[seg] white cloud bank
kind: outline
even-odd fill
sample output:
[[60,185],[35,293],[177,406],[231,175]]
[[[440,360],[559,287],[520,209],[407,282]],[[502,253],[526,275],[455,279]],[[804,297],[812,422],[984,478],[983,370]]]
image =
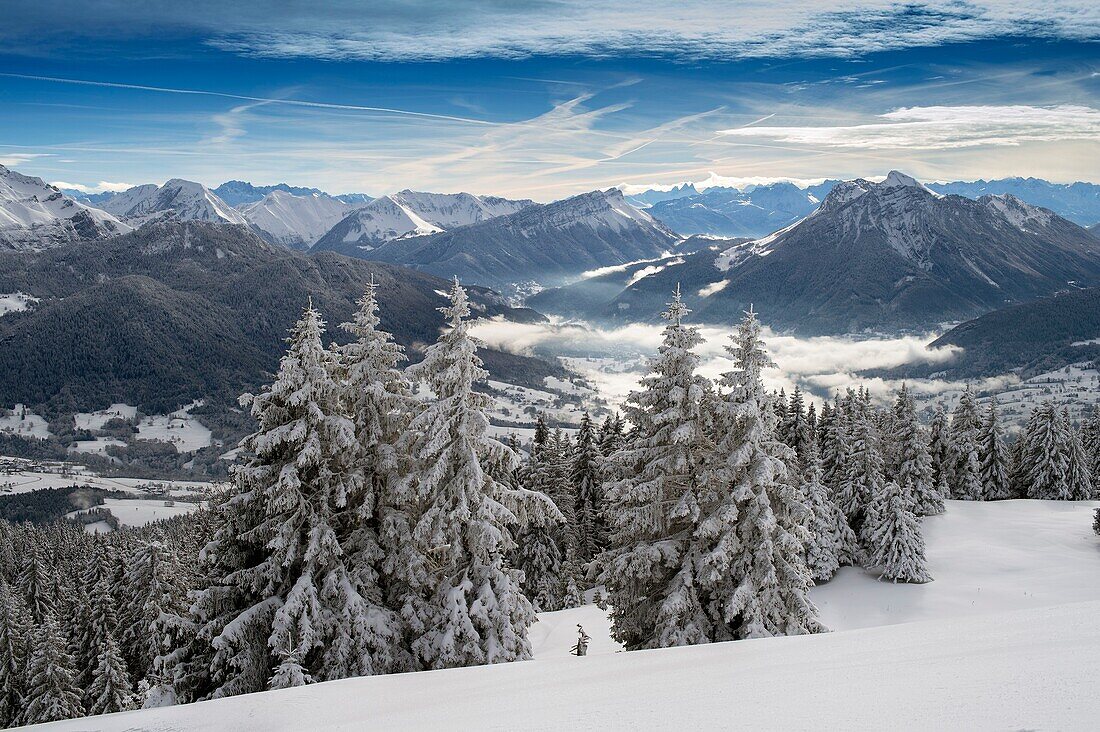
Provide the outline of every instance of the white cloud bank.
[[[765,328],[763,339],[777,367],[764,373],[767,387],[791,391],[796,384],[819,398],[832,395],[849,387],[864,385],[877,397],[888,400],[901,385],[901,381],[861,377],[859,371],[894,367],[910,363],[945,363],[955,356],[956,348],[931,349],[927,345],[935,335],[886,338],[814,337],[806,338],[776,334]],[[661,342],[661,325],[633,324],[611,330],[564,324],[523,324],[494,319],[477,321],[472,332],[489,346],[511,352],[562,356],[569,365],[595,384],[604,397],[617,404],[636,386]],[[732,366],[724,351],[732,329],[706,326],[700,328],[705,341],[695,350],[700,356],[700,373],[713,380]],[[906,382],[919,395],[934,395],[963,388],[960,382],[925,379]],[[981,389],[993,388],[1015,380],[1014,376],[977,383]]]
[[760,138],[799,145],[870,149],[902,148],[919,149],[952,149],[986,145],[1013,146],[1028,142],[1046,142],[1080,140],[1100,141],[1100,110],[1080,105],[1035,106],[1012,105],[1008,106],[939,106],[902,108],[878,116],[879,122],[842,126],[759,126],[720,130],[723,137]]

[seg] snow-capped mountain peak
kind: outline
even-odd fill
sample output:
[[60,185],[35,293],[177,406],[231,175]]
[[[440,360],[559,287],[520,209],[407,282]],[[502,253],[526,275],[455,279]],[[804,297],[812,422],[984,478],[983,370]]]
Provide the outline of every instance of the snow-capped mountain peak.
[[167,216],[180,220],[195,220],[242,225],[248,225],[246,218],[200,183],[177,178],[169,180],[162,186],[147,184],[128,189],[104,203],[104,209],[125,220],[140,224],[152,218]]
[[292,248],[308,248],[342,219],[352,207],[342,201],[318,192],[301,195],[296,195],[276,188],[259,201],[241,206],[237,210],[268,239]]
[[534,204],[528,200],[513,200],[490,196],[480,196],[468,193],[443,194],[404,190],[397,193],[382,196],[351,211],[318,240],[315,246],[320,249],[328,249],[353,254],[371,250],[389,241],[432,234],[514,213]]
[[24,175],[0,165],[0,245],[22,249],[43,249],[75,241],[99,238],[127,232],[131,228],[110,214],[74,200],[40,178]]

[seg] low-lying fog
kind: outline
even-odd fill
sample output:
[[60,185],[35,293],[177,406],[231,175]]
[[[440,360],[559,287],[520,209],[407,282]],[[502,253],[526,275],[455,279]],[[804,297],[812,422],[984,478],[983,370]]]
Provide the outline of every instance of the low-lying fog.
[[[776,334],[765,327],[763,338],[776,366],[763,374],[769,388],[792,390],[796,384],[819,400],[850,386],[864,385],[877,397],[889,400],[902,381],[862,377],[860,371],[898,366],[909,363],[946,363],[955,355],[955,347],[932,349],[927,346],[937,334],[886,338],[850,337],[800,337]],[[498,319],[478,320],[472,332],[491,347],[523,354],[564,357],[568,365],[589,380],[608,400],[618,403],[636,386],[661,342],[662,325],[635,324],[609,329],[574,323],[519,324]],[[700,356],[700,373],[709,378],[716,378],[732,366],[724,350],[734,329],[703,325],[699,330],[706,341],[695,350]],[[932,379],[910,379],[905,382],[918,395],[930,399],[942,393],[964,388],[961,382]],[[1007,375],[972,384],[978,389],[997,389],[1017,380]]]

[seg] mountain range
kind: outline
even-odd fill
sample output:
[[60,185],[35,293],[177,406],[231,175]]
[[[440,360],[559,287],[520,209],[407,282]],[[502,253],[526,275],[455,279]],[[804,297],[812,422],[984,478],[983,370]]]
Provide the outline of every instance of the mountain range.
[[1100,282],[1100,239],[1048,210],[1027,204],[1008,194],[975,199],[935,193],[912,178],[894,170],[880,184],[860,179],[835,185],[813,214],[769,236],[652,262],[613,296],[579,314],[561,302],[582,301],[578,291],[593,283],[576,283],[561,293],[539,293],[529,303],[544,312],[578,315],[601,321],[655,320],[671,292],[678,282],[699,321],[730,323],[752,304],[771,326],[809,334],[929,328],[940,322],[964,320],[1002,306]]
[[[838,181],[826,180],[819,184],[800,186],[787,182],[747,186],[742,189],[727,187],[710,187],[700,192],[690,182],[667,190],[652,189],[634,193],[626,198],[633,205],[642,208],[674,230],[685,235],[700,233],[728,236],[764,236],[788,225],[813,211]],[[1033,205],[1044,207],[1081,226],[1091,226],[1100,222],[1100,185],[1089,183],[1058,184],[1039,179],[1014,177],[987,181],[926,183],[926,187],[937,193],[960,195],[974,200],[986,195],[1011,195]]]
[[109,213],[74,200],[55,187],[46,183],[40,178],[23,175],[0,165],[0,248],[37,250],[129,232],[132,228]]
[[657,256],[673,247],[680,237],[646,213],[627,204],[620,190],[610,189],[588,193],[547,204],[529,204],[514,213],[495,217],[442,232],[396,239],[372,250],[363,251],[362,256],[415,268],[442,276],[456,275],[465,280],[496,287],[532,280],[544,285],[565,282],[588,270]]
[[[196,221],[155,220],[132,232],[74,247],[59,247],[39,252],[0,252],[0,292],[22,292],[39,299],[33,308],[0,316],[0,405],[26,403],[48,415],[94,410],[122,400],[150,412],[171,410],[203,397],[231,410],[239,392],[257,389],[276,368],[288,330],[310,299],[330,323],[328,338],[343,340],[348,336],[334,326],[349,319],[369,279],[378,281],[382,323],[416,360],[426,344],[435,340],[444,321],[437,308],[444,304],[448,282],[425,273],[325,252],[309,256],[266,242],[246,228]],[[564,376],[562,367],[540,360],[485,349],[481,354],[497,379],[541,387],[546,376]],[[526,321],[542,319],[532,311],[509,307],[497,293],[476,286],[468,288],[477,314]]]

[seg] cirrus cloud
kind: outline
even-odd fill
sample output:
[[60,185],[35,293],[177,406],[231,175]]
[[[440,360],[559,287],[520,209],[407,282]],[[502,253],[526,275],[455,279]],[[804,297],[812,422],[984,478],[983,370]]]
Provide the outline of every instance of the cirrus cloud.
[[878,116],[875,122],[841,126],[760,126],[719,130],[722,136],[741,138],[761,138],[798,145],[872,149],[904,148],[919,149],[944,149],[974,147],[986,145],[1013,146],[1028,142],[1048,142],[1078,140],[1100,141],[1100,110],[1080,105],[1033,106],[1021,105],[939,106],[901,108]]

